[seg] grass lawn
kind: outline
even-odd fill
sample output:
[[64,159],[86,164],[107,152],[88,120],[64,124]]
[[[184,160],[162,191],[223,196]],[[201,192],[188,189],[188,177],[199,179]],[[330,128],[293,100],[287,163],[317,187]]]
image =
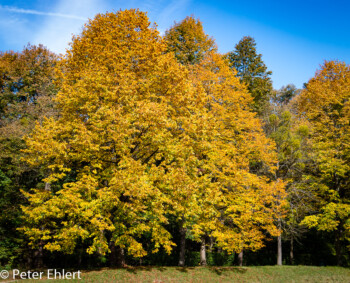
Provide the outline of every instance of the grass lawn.
[[[41,280],[40,282],[106,282],[151,282],[155,283],[166,282],[260,282],[294,282],[298,283],[305,282],[341,282],[343,283],[350,282],[350,268],[334,267],[296,266],[260,266],[258,267],[189,267],[185,268],[173,267],[133,267],[122,269],[104,269],[96,271],[82,271],[81,280]],[[34,282],[38,280],[26,280],[26,282]]]

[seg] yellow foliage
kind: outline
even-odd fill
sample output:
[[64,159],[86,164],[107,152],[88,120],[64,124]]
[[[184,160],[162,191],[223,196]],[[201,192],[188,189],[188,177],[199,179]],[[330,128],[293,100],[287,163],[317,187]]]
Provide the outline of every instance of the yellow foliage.
[[219,244],[229,251],[239,250],[243,247],[253,249],[261,247],[266,231],[272,235],[278,234],[273,220],[281,216],[284,196],[283,181],[274,182],[251,172],[250,165],[253,161],[263,163],[267,171],[273,171],[276,160],[273,142],[265,137],[260,122],[249,109],[249,104],[252,99],[220,56],[215,53],[208,53],[200,64],[187,67],[180,65],[172,53],[166,53],[166,46],[155,28],[150,26],[146,14],[135,9],[98,15],[85,26],[81,35],[75,36],[70,49],[62,60],[58,71],[60,90],[56,98],[60,111],[59,120],[48,119],[41,125],[37,125],[33,133],[27,140],[27,160],[30,164],[44,166],[49,173],[45,181],[60,187],[49,191],[38,190],[26,195],[31,205],[23,208],[28,223],[23,229],[33,244],[43,240],[46,249],[72,252],[78,239],[89,240],[88,254],[96,252],[103,254],[109,251],[108,243],[113,242],[136,257],[146,256],[146,252],[139,239],[147,235],[156,253],[162,246],[169,254],[174,245],[171,234],[164,228],[172,214],[190,230],[196,240],[205,232],[216,237]]
[[302,223],[309,227],[315,227],[320,230],[329,231],[337,230],[340,237],[349,239],[350,231],[349,226],[350,212],[349,197],[350,147],[350,129],[349,125],[350,117],[350,66],[341,62],[331,61],[325,63],[312,79],[308,82],[307,86],[302,92],[300,96],[295,102],[302,116],[308,121],[311,131],[311,139],[314,150],[315,159],[318,172],[314,179],[315,192],[320,201],[318,206],[319,210],[317,215],[308,216]]

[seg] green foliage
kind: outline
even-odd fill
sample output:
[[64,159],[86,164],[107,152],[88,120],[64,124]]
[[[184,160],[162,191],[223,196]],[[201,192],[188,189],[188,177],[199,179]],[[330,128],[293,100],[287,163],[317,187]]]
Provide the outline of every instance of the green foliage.
[[0,169],[0,212],[1,210],[0,219],[0,267],[9,259],[12,254],[13,250],[13,244],[9,238],[6,234],[8,232],[5,227],[8,225],[8,221],[11,221],[11,210],[10,212],[12,198],[8,195],[11,194],[11,181]]
[[274,101],[283,105],[285,105],[289,103],[294,97],[300,94],[301,90],[297,89],[294,84],[288,84],[287,86],[283,86],[281,89],[276,92],[276,96],[274,97]]
[[306,217],[302,223],[309,227],[314,227],[319,230],[328,231],[334,231],[335,235],[335,239],[336,253],[338,257],[338,264],[341,264],[341,260],[342,246],[345,240],[350,241],[350,137],[350,129],[349,125],[350,117],[349,105],[350,91],[350,67],[344,63],[332,61],[325,63],[322,67],[308,83],[306,89],[304,89],[297,101],[298,108],[300,115],[306,119],[310,125],[315,164],[315,169],[311,180],[313,181],[316,194],[319,198],[318,207],[318,213]]
[[21,211],[19,205],[26,201],[21,194],[19,189],[27,189],[37,185],[38,179],[42,178],[41,168],[31,168],[20,159],[24,156],[22,152],[25,147],[24,136],[32,130],[36,122],[41,122],[45,116],[54,116],[52,97],[56,94],[56,88],[53,83],[54,75],[53,69],[58,57],[42,46],[33,46],[29,45],[21,52],[8,52],[0,53],[0,198],[0,265],[6,263],[10,264],[21,251],[23,255],[26,248],[22,238],[17,229],[21,224]]
[[267,71],[267,67],[262,60],[262,55],[257,53],[256,48],[256,41],[251,37],[247,36],[242,38],[236,46],[234,51],[230,52],[225,55],[231,68],[237,70],[237,75],[247,86],[249,91],[254,98],[254,102],[252,106],[253,110],[257,112],[261,116],[263,115],[268,105],[269,100],[272,93],[272,82],[270,77],[272,73],[271,71]]
[[308,188],[306,176],[312,167],[312,160],[310,156],[310,151],[311,147],[309,137],[309,128],[307,124],[296,116],[292,105],[287,103],[284,99],[275,99],[273,107],[274,111],[268,118],[265,124],[265,130],[269,136],[276,142],[276,147],[278,155],[278,169],[275,177],[283,180],[288,183],[286,187],[288,204],[287,209],[288,212],[285,217],[281,219],[281,227],[283,231],[282,235],[284,240],[296,241],[301,238],[303,234],[308,231],[299,224],[305,216],[313,210],[313,206],[315,201],[315,197],[312,191]]
[[205,54],[215,50],[216,52],[217,48],[214,39],[210,37],[205,33],[203,29],[202,24],[199,20],[192,17],[187,17],[179,23],[175,23],[170,29],[166,31],[164,37],[167,44],[167,48],[169,52],[173,52],[177,60],[182,64],[197,64],[204,58]]
[[275,114],[270,115],[269,119],[270,125],[270,137],[276,142],[278,154],[279,166],[279,175],[285,179],[292,176],[293,172],[293,167],[298,167],[302,166],[303,161],[302,156],[302,148],[303,136],[298,133],[306,134],[308,130],[305,125],[301,125],[300,128],[294,129],[295,125],[293,125],[292,116],[291,112],[287,111],[283,111],[279,117]]

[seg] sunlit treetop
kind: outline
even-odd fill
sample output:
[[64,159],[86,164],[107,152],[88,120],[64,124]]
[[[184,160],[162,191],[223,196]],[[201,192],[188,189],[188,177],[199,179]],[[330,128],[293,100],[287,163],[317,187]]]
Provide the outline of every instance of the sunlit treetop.
[[175,56],[180,63],[185,64],[195,64],[200,62],[203,58],[206,53],[212,51],[216,51],[217,47],[213,38],[210,37],[204,32],[202,24],[200,20],[189,16],[177,24],[176,22],[170,29],[166,31],[164,37],[166,42],[168,46],[168,51],[174,52]]

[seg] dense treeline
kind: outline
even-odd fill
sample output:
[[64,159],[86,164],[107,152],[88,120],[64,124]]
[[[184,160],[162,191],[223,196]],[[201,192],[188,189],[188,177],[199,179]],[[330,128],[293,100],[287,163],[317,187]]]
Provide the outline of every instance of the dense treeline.
[[189,17],[171,27],[162,38],[143,12],[136,10],[127,10],[114,13],[99,14],[85,25],[81,34],[74,36],[69,50],[60,58],[42,46],[28,46],[21,52],[2,52],[0,56],[0,266],[55,267],[89,267],[133,265],[187,265],[280,264],[349,265],[348,241],[350,228],[349,175],[350,66],[340,62],[326,62],[301,91],[291,84],[277,91],[272,88],[271,73],[256,50],[255,39],[246,36],[228,54],[219,54],[214,39],[205,34],[200,21]]

